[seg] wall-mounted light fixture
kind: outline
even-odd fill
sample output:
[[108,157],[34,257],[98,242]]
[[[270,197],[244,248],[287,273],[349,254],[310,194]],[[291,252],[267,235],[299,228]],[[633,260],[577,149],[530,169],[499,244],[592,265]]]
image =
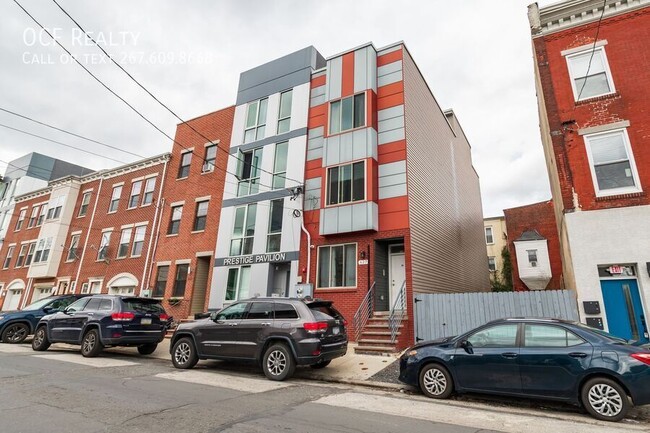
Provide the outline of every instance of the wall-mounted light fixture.
[[[366,257],[366,251],[360,251],[360,252],[359,256],[361,260],[365,259]],[[650,267],[650,262],[649,265]]]

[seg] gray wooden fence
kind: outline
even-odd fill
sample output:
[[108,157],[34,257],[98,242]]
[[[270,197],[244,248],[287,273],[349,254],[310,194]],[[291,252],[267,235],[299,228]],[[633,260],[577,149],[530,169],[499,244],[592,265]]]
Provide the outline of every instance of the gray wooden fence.
[[456,294],[424,294],[420,293],[415,295],[416,337],[417,341],[435,339],[443,337],[459,335],[493,320],[509,317],[536,317],[557,318],[578,321],[577,303],[574,291],[562,290],[553,291],[460,293]]

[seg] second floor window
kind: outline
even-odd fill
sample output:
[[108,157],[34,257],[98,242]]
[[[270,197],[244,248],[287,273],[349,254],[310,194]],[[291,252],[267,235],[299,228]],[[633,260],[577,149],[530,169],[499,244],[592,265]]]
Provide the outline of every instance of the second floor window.
[[102,236],[98,250],[98,253],[97,260],[105,260],[108,256],[108,249],[110,242],[111,233],[112,232],[108,231],[102,233]]
[[365,162],[359,162],[351,164],[328,168],[328,179],[327,204],[332,205],[364,200],[365,196]]
[[7,254],[4,261],[3,265],[3,269],[8,269],[10,265],[11,260],[14,252],[15,247],[14,246],[10,246],[7,250]]
[[108,212],[110,213],[115,212],[118,210],[119,203],[122,191],[122,187],[123,186],[120,185],[113,187],[110,204],[109,203],[109,208]]
[[212,145],[206,146],[205,150],[205,154],[204,163],[202,168],[202,172],[211,172],[214,170],[216,163],[217,147],[216,143]]
[[192,156],[192,151],[188,151],[181,154],[181,160],[179,168],[178,176],[177,176],[180,180],[180,178],[184,178],[189,176],[190,169]]
[[178,234],[179,232],[181,219],[182,215],[183,207],[184,206],[181,205],[177,206],[173,206],[171,209],[171,215],[170,222],[167,234]]
[[264,138],[267,112],[268,99],[265,98],[260,100],[250,103],[247,108],[245,129],[244,136],[244,143],[247,143],[262,139]]
[[491,273],[492,272],[496,271],[496,261],[494,256],[489,256],[488,259],[488,269]]
[[37,226],[43,225],[42,224],[45,218],[45,216],[47,212],[47,204],[42,204],[40,207],[40,212],[36,225]]
[[236,208],[235,213],[233,232],[231,240],[230,254],[232,256],[252,254],[255,227],[257,204],[250,204],[249,205]]
[[146,205],[151,204],[153,200],[153,196],[155,188],[156,179],[157,178],[154,177],[146,179],[145,184],[144,192],[142,200],[142,206]]
[[288,132],[290,129],[291,112],[292,100],[292,90],[284,92],[280,95],[280,98],[277,134]]
[[40,208],[41,207],[36,205],[32,207],[32,209],[28,223],[27,228],[30,228],[35,226],[38,216]]
[[25,259],[28,247],[30,247],[26,244],[22,244],[19,253],[15,267],[17,268],[23,266]]
[[70,246],[69,247],[67,256],[66,261],[72,261],[78,258],[78,245],[79,241],[81,235],[77,234],[71,236]]
[[606,195],[635,192],[640,191],[640,185],[636,168],[625,130],[609,132],[584,136],[587,145],[593,180],[597,195]]
[[486,244],[493,244],[494,242],[493,232],[492,227],[485,227],[485,240]]
[[238,189],[238,196],[244,196],[259,193],[259,187],[262,157],[262,147],[251,151],[240,153],[238,171],[239,180]]
[[194,222],[193,231],[200,231],[205,229],[207,217],[209,201],[201,201],[196,203],[196,212]]
[[43,238],[39,240],[36,249],[33,262],[36,263],[46,262],[48,260],[52,243],[52,237],[47,238]]
[[85,216],[87,213],[88,208],[91,196],[91,192],[85,192],[82,197],[81,203],[78,215],[80,217]]
[[132,249],[131,254],[132,257],[140,256],[142,253],[145,237],[146,230],[146,226],[136,226],[135,230]]
[[118,246],[117,257],[119,258],[123,258],[127,256],[130,242],[131,238],[132,230],[131,228],[126,228],[122,230],[120,237],[120,241]]
[[567,56],[567,60],[573,88],[575,101],[591,98],[611,93],[615,91],[603,46],[597,48]]
[[174,283],[173,291],[172,296],[175,297],[183,297],[185,293],[186,284],[188,275],[189,265],[187,264],[180,264],[176,266],[176,275]]
[[365,94],[358,94],[330,103],[330,134],[334,134],[360,127],[365,126]]
[[29,246],[25,262],[25,266],[29,266],[32,262],[37,244],[38,243],[34,242],[30,244],[29,245]]
[[165,293],[169,270],[169,266],[159,266],[157,272],[156,282],[153,293],[153,297],[164,297]]
[[26,216],[27,210],[28,209],[22,209],[19,214],[17,224],[16,222],[15,230],[17,231],[21,229],[23,225]]
[[140,200],[140,196],[142,188],[142,181],[136,181],[132,183],[132,187],[129,199],[128,207],[129,209],[137,207]]

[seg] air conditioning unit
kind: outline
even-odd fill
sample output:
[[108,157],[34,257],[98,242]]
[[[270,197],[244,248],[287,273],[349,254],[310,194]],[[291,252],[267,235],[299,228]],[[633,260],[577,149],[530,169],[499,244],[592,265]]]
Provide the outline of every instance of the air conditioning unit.
[[537,261],[531,261],[530,263],[531,267],[537,267]]
[[202,167],[202,173],[212,172],[214,169],[214,164],[209,162],[205,162]]

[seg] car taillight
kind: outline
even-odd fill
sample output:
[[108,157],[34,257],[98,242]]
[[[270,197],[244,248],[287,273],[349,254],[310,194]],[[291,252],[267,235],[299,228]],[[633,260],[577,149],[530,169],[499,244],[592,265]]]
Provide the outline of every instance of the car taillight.
[[111,316],[114,321],[130,321],[134,319],[135,315],[134,313],[130,312],[122,312],[120,313],[113,313]]
[[347,320],[343,319],[342,321],[344,327],[345,325],[347,328],[348,323]]
[[630,356],[645,364],[650,365],[650,353],[635,353]]
[[164,314],[160,314],[159,319],[162,321],[167,321],[169,320],[169,316],[168,315],[163,313]]
[[325,331],[328,327],[328,323],[326,322],[308,322],[303,324],[304,329],[309,332],[314,332]]

